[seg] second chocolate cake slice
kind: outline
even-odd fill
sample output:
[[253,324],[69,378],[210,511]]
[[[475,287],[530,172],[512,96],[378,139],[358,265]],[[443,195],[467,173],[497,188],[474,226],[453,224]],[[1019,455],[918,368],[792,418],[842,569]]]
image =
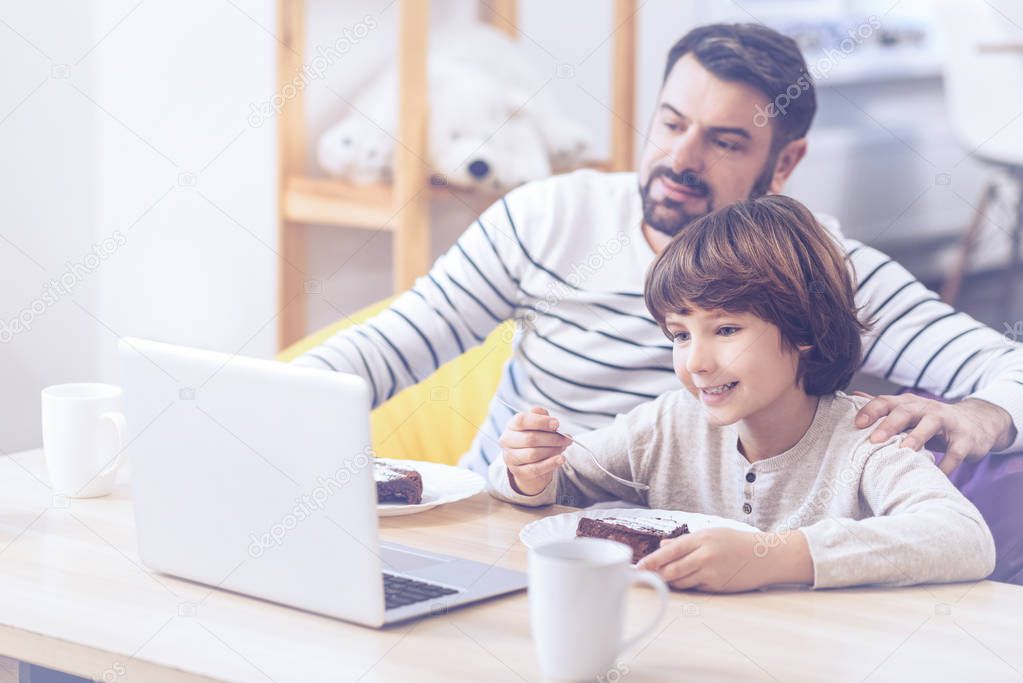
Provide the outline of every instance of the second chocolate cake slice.
[[688,526],[673,519],[658,517],[635,518],[608,517],[599,519],[595,518],[582,517],[579,521],[576,532],[577,537],[603,538],[624,543],[633,549],[632,563],[636,563],[643,557],[657,549],[662,540],[676,537],[689,533]]
[[422,502],[423,484],[421,474],[414,469],[381,462],[374,461],[374,477],[376,482],[378,503],[395,503],[418,504]]

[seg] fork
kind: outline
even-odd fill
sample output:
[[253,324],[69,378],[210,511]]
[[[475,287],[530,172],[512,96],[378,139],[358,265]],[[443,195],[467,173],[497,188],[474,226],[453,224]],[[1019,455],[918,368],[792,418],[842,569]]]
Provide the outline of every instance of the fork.
[[[648,491],[650,488],[647,484],[631,481],[618,476],[606,469],[598,460],[594,452],[584,444],[576,440],[572,437],[561,432],[555,430],[554,433],[568,439],[574,444],[578,446],[589,455],[594,465],[607,476],[624,485],[642,491]],[[503,399],[499,396],[495,397],[498,401],[516,413],[523,412]]]

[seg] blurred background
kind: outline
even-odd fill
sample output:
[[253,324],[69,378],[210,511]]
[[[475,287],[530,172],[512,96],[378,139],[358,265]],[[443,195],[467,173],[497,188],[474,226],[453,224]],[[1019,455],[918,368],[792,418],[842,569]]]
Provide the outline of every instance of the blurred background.
[[[116,381],[116,342],[120,336],[138,336],[268,358],[279,348],[281,251],[279,186],[283,153],[311,181],[348,170],[324,157],[322,137],[381,90],[395,98],[387,73],[396,58],[400,3],[389,0],[306,0],[302,79],[297,89],[282,89],[279,79],[279,3],[269,0],[133,0],[0,2],[0,403],[0,453],[39,446],[39,389],[69,381]],[[1018,245],[1023,154],[1023,6],[1014,2],[685,0],[635,2],[634,145],[641,150],[670,45],[695,25],[717,21],[761,21],[798,39],[817,82],[819,110],[809,136],[809,150],[786,192],[841,221],[846,234],[885,250],[937,290],[964,272],[955,304],[1008,336],[1023,340],[1023,289],[1010,278],[1014,239]],[[584,157],[574,161],[599,166],[610,154],[616,21],[612,0],[517,1],[515,50],[521,50],[525,99],[540,92],[588,134]],[[310,332],[394,292],[391,231],[345,228],[343,214],[333,224],[303,227],[301,327]],[[428,204],[430,259],[443,252],[499,192],[482,189],[433,193]],[[429,3],[430,35],[453,36],[452,29],[500,14],[507,3],[435,0]],[[280,146],[281,106],[301,97],[302,150]],[[371,148],[361,160],[376,174],[369,185],[352,184],[353,197],[371,197],[393,172],[373,165]],[[448,56],[460,65],[494,56],[469,41]],[[315,191],[302,196],[304,216],[323,213]],[[450,49],[458,42],[445,39],[429,49]],[[377,101],[382,119],[395,105]],[[875,391],[879,384],[860,380],[859,387]]]

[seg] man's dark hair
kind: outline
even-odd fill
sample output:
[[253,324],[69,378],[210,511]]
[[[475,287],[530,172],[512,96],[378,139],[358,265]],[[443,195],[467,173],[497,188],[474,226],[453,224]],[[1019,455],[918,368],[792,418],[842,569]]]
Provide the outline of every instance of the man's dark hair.
[[760,24],[741,23],[737,24],[712,24],[695,28],[680,39],[669,51],[664,76],[665,81],[676,63],[684,55],[691,53],[704,68],[722,80],[747,84],[763,93],[776,110],[767,114],[775,125],[772,146],[776,149],[789,142],[803,137],[807,134],[817,108],[814,86],[802,53],[794,40]]
[[792,351],[803,345],[812,347],[800,355],[796,376],[806,394],[820,396],[844,389],[859,366],[862,335],[871,325],[858,319],[852,270],[838,243],[802,204],[784,195],[769,195],[726,206],[693,222],[667,245],[648,270],[644,295],[648,309],[670,339],[665,320],[669,313],[688,314],[694,308],[751,313],[777,327],[784,346]]

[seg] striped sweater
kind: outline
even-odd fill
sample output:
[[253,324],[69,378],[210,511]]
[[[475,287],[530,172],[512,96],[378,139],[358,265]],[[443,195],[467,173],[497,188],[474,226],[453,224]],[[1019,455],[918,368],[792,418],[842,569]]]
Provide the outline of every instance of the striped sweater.
[[[428,376],[442,364],[482,341],[503,320],[517,321],[512,357],[504,368],[496,396],[524,410],[533,405],[545,406],[560,419],[562,431],[575,434],[607,426],[614,417],[680,386],[672,370],[672,346],[645,308],[642,292],[646,272],[655,255],[642,233],[642,208],[635,174],[583,170],[521,186],[488,208],[412,289],[398,297],[390,308],[363,324],[339,333],[293,361],[302,365],[359,374],[370,383],[374,407]],[[857,305],[877,322],[864,338],[863,371],[952,399],[973,395],[1006,409],[1018,428],[1023,426],[1023,346],[944,304],[904,268],[877,250],[841,236],[834,219],[819,217],[847,249],[857,280]],[[462,465],[483,473],[500,451],[497,439],[513,413],[495,398]],[[1012,451],[1023,447],[1023,429],[1019,429]]]

